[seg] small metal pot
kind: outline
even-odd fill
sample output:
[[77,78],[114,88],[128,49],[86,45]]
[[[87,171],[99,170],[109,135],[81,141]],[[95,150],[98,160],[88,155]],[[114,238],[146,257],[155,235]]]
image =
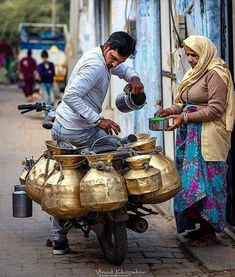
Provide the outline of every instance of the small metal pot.
[[125,113],[141,109],[142,108],[143,108],[146,103],[146,96],[144,92],[143,93],[135,94],[130,93],[126,94],[125,93],[119,94],[116,98],[115,103],[118,110],[124,113]]
[[169,123],[169,119],[164,117],[155,117],[153,118],[149,118],[149,129],[155,131],[167,130],[170,126]]

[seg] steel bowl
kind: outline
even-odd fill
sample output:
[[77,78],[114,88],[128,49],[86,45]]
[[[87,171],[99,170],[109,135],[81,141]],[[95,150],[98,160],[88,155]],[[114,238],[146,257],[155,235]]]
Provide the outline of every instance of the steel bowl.
[[166,130],[170,127],[169,123],[169,119],[165,117],[152,117],[154,118],[149,118],[149,129],[155,131],[159,131]]

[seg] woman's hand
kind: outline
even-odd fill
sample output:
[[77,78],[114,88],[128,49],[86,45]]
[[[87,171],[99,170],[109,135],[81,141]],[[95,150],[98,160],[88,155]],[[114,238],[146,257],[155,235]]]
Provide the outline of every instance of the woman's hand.
[[174,112],[173,111],[171,108],[167,108],[165,109],[160,108],[154,115],[155,117],[159,116],[164,117],[168,116],[173,115]]
[[113,121],[109,119],[101,119],[98,125],[96,126],[102,129],[108,134],[112,135],[114,130],[114,132],[117,136],[119,132],[121,132],[120,126],[116,123]]
[[181,115],[171,115],[167,118],[169,119],[173,119],[173,123],[174,121],[173,125],[168,128],[167,131],[171,131],[175,130],[175,129],[180,127],[184,122],[184,117]]

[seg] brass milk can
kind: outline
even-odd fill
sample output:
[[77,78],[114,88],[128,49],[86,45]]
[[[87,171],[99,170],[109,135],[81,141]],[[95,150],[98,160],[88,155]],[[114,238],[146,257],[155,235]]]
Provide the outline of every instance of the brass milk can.
[[162,182],[161,177],[160,170],[157,169],[149,165],[149,163],[151,159],[151,155],[139,155],[141,156],[137,156],[131,157],[126,159],[131,168],[130,170],[129,170],[123,175],[126,181],[127,188],[130,195],[140,195],[152,192],[158,191],[162,186]]
[[176,195],[179,191],[181,187],[181,179],[176,169],[174,164],[170,159],[165,156],[155,153],[152,157],[149,164],[160,170],[162,178],[163,187],[159,190],[151,193],[136,197],[136,198],[132,200],[134,201],[147,204],[155,204],[164,202],[170,199]]
[[81,217],[89,213],[81,206],[80,197],[80,183],[84,175],[77,169],[82,162],[84,162],[84,158],[79,155],[54,155],[54,157],[57,162],[57,164],[53,171],[50,173],[47,179],[44,184],[44,189],[41,204],[43,210],[52,215],[58,217],[65,219],[69,219]]
[[[43,185],[47,174],[49,174],[53,169],[56,162],[52,159],[50,159],[50,155],[46,155],[49,153],[43,154],[36,162],[30,170],[26,178],[25,183],[25,190],[28,196],[34,201],[39,204],[41,203],[41,199],[43,194]],[[25,174],[24,170],[22,174]]]
[[115,171],[112,166],[113,154],[111,153],[105,153],[103,154],[99,154],[87,156],[87,159],[91,168],[82,180],[80,186],[80,192],[81,202],[82,206],[91,211],[107,212],[118,209],[124,206],[128,199],[128,196],[125,184],[125,181],[121,174]]

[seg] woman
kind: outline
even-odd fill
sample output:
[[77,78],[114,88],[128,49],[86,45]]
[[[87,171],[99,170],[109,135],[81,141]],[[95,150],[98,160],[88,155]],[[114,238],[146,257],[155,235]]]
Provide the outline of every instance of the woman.
[[160,111],[155,115],[168,116],[174,120],[174,124],[168,129],[171,130],[177,128],[176,149],[176,164],[182,180],[182,186],[181,190],[174,199],[174,207],[177,229],[179,233],[194,229],[196,223],[200,223],[200,228],[186,234],[185,237],[191,239],[192,246],[204,246],[216,243],[216,232],[222,231],[225,226],[226,182],[227,165],[226,164],[227,155],[230,148],[231,134],[234,122],[234,98],[233,85],[230,73],[224,61],[217,57],[217,51],[215,46],[208,38],[201,36],[190,36],[184,42],[184,49],[192,69],[187,71],[180,84],[172,107]]

